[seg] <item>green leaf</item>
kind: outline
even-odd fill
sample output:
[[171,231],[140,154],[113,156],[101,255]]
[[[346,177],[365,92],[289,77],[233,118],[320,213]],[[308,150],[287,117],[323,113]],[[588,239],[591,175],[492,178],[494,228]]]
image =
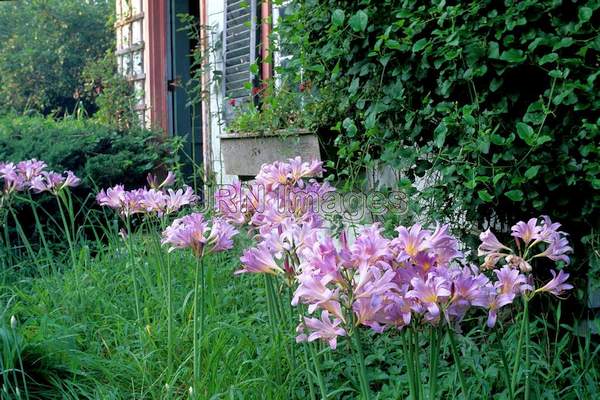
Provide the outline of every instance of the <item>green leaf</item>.
[[526,178],[531,179],[535,177],[537,175],[540,168],[540,166],[532,166],[526,170],[525,174],[524,174]]
[[526,57],[523,52],[522,50],[514,49],[503,51],[499,59],[506,61],[510,63],[519,63],[525,61]]
[[392,49],[399,49],[401,48],[401,44],[396,40],[390,39],[385,42],[386,47]]
[[491,41],[488,46],[488,58],[494,59],[498,59],[499,57],[499,46],[497,42]]
[[355,136],[357,132],[357,128],[353,120],[349,118],[345,118],[342,124],[343,128],[345,129],[347,134],[350,138]]
[[310,66],[306,67],[307,70],[316,72],[320,74],[324,74],[325,70],[324,66],[319,64],[317,64]]
[[428,43],[427,39],[423,38],[421,39],[420,39],[416,42],[414,44],[412,48],[412,51],[416,53],[417,52],[418,52],[424,48],[425,48]]
[[523,200],[523,192],[520,190],[512,190],[504,193],[505,195],[506,196],[513,201],[519,201]]
[[526,143],[530,145],[532,144],[532,140],[534,133],[533,128],[525,123],[521,122],[518,122],[516,126],[517,128],[517,133],[521,139],[525,141]]
[[340,9],[337,9],[333,11],[331,19],[332,21],[332,25],[337,27],[342,25],[345,19],[345,15],[344,11]]
[[547,142],[551,141],[553,139],[549,136],[547,135],[543,135],[539,137],[538,137],[536,141],[536,145],[539,146],[540,146],[546,143]]
[[354,95],[358,90],[360,81],[359,78],[354,78],[351,83],[348,89],[348,92],[352,95]]
[[443,122],[438,125],[434,131],[434,143],[436,147],[441,148],[444,144],[447,132],[447,128],[446,124]]
[[553,46],[553,50],[562,49],[560,48],[570,47],[574,42],[574,40],[570,37],[564,37],[557,43]]
[[489,192],[485,189],[478,191],[478,197],[485,202],[490,202],[493,200],[493,196],[489,194]]
[[493,180],[493,184],[495,185],[507,174],[503,172],[502,172],[495,175],[494,174]]
[[539,63],[541,65],[543,65],[547,63],[556,61],[558,58],[558,54],[556,53],[550,53],[540,58]]
[[489,139],[486,137],[480,137],[477,144],[477,147],[481,153],[486,154],[490,153],[489,152],[490,144],[491,144]]
[[365,30],[367,26],[368,20],[368,15],[362,10],[360,10],[350,18],[348,22],[351,28],[356,32],[361,32]]
[[502,78],[493,78],[489,85],[490,91],[495,92],[503,83],[503,82]]
[[340,62],[338,61],[334,67],[331,73],[331,75],[330,79],[333,80],[337,79],[338,75],[339,77],[340,69]]
[[587,7],[581,7],[578,12],[579,20],[582,22],[586,22],[590,20],[592,16],[593,12],[593,10],[591,8]]

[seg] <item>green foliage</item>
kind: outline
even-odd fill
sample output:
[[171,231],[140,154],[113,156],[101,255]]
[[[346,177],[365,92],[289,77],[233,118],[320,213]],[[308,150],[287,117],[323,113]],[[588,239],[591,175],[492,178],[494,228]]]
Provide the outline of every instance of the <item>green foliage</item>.
[[32,158],[43,160],[49,164],[50,168],[58,170],[71,170],[83,179],[85,189],[89,190],[95,186],[106,187],[121,183],[131,186],[142,186],[145,182],[146,174],[154,169],[171,165],[175,152],[172,142],[164,140],[154,132],[142,129],[123,132],[94,120],[86,119],[81,120],[71,119],[55,120],[51,118],[35,117],[19,117],[8,115],[0,118],[0,160],[15,161]]
[[84,66],[92,60],[100,59],[109,48],[113,47],[114,39],[110,18],[115,1],[106,0],[90,1],[68,0],[22,0],[24,1],[0,1],[0,109],[10,109],[20,112],[36,110],[47,114],[53,112],[60,114],[72,111],[80,96],[79,90],[81,76]]
[[[315,101],[310,87],[303,83],[295,87],[287,81],[277,84],[272,80],[258,88],[252,89],[252,96],[248,101],[237,104],[234,99],[229,101],[234,111],[234,119],[226,125],[229,132],[245,133],[274,133],[278,131],[290,129],[305,129],[310,128],[310,114],[314,107]],[[255,106],[254,99],[259,102],[259,106]]]
[[121,130],[127,130],[140,126],[140,116],[135,110],[139,95],[135,93],[132,82],[127,80],[117,69],[116,56],[113,51],[109,50],[102,59],[90,61],[85,67],[82,73],[83,90],[82,97],[86,103],[93,104],[98,108],[94,113],[93,117],[102,123],[114,126]]
[[[587,255],[579,240],[600,224],[600,78],[600,37],[596,28],[600,19],[600,3],[596,0],[571,2],[530,0],[514,2],[379,1],[299,0],[290,16],[282,20],[279,35],[287,42],[282,45],[295,53],[288,72],[299,74],[299,70],[320,89],[335,94],[337,107],[327,110],[337,118],[331,125],[341,134],[335,139],[340,160],[338,172],[340,178],[353,183],[366,167],[386,164],[398,170],[411,183],[428,181],[412,206],[414,213],[432,219],[459,219],[466,233],[475,225],[486,225],[492,219],[503,224],[532,215],[548,214],[563,223],[576,240],[577,265],[585,264]],[[406,181],[400,181],[398,187],[406,188]]]
[[[134,245],[136,274],[144,311],[141,324],[136,319],[127,250],[115,233],[105,232],[111,238],[96,256],[82,250],[77,266],[31,279],[10,271],[0,271],[0,275],[9,274],[0,289],[0,304],[7,304],[0,312],[0,376],[8,376],[8,393],[5,398],[13,398],[17,387],[22,394],[26,385],[33,398],[122,399],[189,399],[188,389],[192,380],[191,362],[193,329],[191,292],[195,261],[191,254],[173,252],[169,257],[172,275],[176,335],[172,350],[177,372],[172,379],[167,379],[167,312],[163,271],[158,267],[166,256],[152,238],[158,231],[135,236]],[[297,353],[296,368],[289,368],[282,339],[297,347],[293,332],[286,338],[275,338],[268,317],[263,277],[257,275],[232,278],[233,271],[239,267],[240,245],[233,251],[206,259],[207,296],[205,336],[201,342],[203,365],[201,398],[264,399],[310,399],[302,357]],[[577,337],[574,328],[562,321],[560,308],[536,313],[530,327],[531,399],[592,399],[599,389],[598,346],[592,342],[589,333]],[[512,363],[519,332],[518,325],[510,323],[510,315],[505,315],[509,325],[487,330],[480,319],[463,321],[464,332],[457,338],[467,383],[473,398],[508,398],[501,365],[503,357]],[[364,347],[369,351],[366,364],[372,390],[382,399],[408,399],[408,379],[398,331],[388,330],[383,334],[364,334]],[[356,399],[353,359],[346,338],[340,338],[337,351],[321,346],[322,371],[331,399]],[[443,337],[441,343],[439,377],[439,398],[461,398],[459,383],[447,338]],[[426,382],[427,359],[421,357],[422,380]],[[427,349],[425,330],[420,336],[420,348]],[[14,314],[17,324],[13,331],[10,321]],[[282,287],[279,296],[285,296],[286,287]],[[25,384],[20,371],[25,370]],[[523,398],[522,391],[515,398]]]

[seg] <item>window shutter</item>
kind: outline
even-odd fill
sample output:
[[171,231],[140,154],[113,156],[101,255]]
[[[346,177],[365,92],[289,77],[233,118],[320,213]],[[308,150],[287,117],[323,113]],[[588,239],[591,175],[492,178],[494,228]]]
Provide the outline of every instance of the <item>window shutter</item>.
[[230,121],[233,115],[234,107],[230,102],[231,100],[238,108],[241,103],[251,101],[251,90],[247,87],[254,82],[255,76],[250,71],[250,66],[256,61],[257,37],[257,0],[225,0],[225,7],[224,42],[223,50],[224,66],[223,85],[224,95],[227,100],[224,106],[225,121]]

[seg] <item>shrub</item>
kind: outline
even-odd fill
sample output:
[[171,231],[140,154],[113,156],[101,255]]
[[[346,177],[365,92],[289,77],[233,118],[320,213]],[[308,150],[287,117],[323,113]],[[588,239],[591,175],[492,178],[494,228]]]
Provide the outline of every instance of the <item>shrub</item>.
[[175,151],[173,143],[152,131],[139,129],[126,132],[121,132],[110,126],[89,119],[81,120],[69,119],[57,120],[41,117],[17,117],[9,115],[0,117],[0,160],[13,161],[35,158],[45,161],[53,170],[71,170],[83,179],[82,190],[89,190],[93,187],[107,187],[119,183],[131,186],[140,186],[144,184],[147,173],[157,168],[173,164]]
[[573,233],[579,265],[586,264],[593,253],[581,243],[600,225],[600,120],[597,112],[600,101],[599,79],[600,41],[595,28],[600,20],[599,3],[595,1],[568,2],[531,0],[515,2],[484,1],[467,3],[438,1],[418,2],[392,0],[382,1],[299,0],[290,16],[282,20],[280,27],[283,45],[296,54],[290,68],[292,73],[302,68],[305,77],[337,98],[336,119],[331,123],[341,133],[336,140],[338,155],[347,167],[339,170],[340,177],[352,181],[361,169],[382,162],[400,171],[405,178],[398,183],[398,187],[410,187],[424,177],[434,177],[434,183],[418,194],[422,200],[414,204],[414,212],[432,219],[461,219],[464,233],[493,222],[508,227],[507,221],[530,214],[550,214],[568,223],[565,229]]

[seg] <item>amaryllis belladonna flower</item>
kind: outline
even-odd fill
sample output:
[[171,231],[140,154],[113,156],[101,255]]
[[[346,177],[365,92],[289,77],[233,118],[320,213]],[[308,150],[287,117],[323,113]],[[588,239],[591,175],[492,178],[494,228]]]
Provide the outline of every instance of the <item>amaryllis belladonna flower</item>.
[[331,348],[335,350],[337,346],[337,338],[340,336],[346,336],[346,331],[340,326],[342,323],[341,319],[337,318],[331,319],[327,310],[321,312],[321,319],[304,317],[304,321],[297,328],[298,335],[296,338],[297,343],[306,341],[310,342],[318,339],[327,343]]
[[538,292],[547,292],[552,294],[558,297],[566,291],[574,288],[571,284],[565,283],[570,275],[562,270],[560,270],[557,275],[554,270],[550,270],[553,277],[547,284],[540,288],[535,291]]
[[47,191],[53,194],[56,194],[67,187],[75,187],[80,184],[81,180],[70,171],[66,171],[64,176],[53,171],[48,172],[44,171],[41,174],[32,179],[30,185],[34,192],[39,193]]
[[192,214],[176,219],[163,233],[162,243],[169,246],[169,252],[178,249],[191,249],[195,256],[201,257],[206,254],[231,249],[233,245],[232,237],[239,232],[225,221],[217,218],[210,221],[205,220],[203,215],[199,213],[192,213]]
[[240,260],[242,263],[242,269],[235,272],[235,274],[250,273],[264,273],[276,275],[280,273],[284,273],[284,271],[276,262],[267,246],[263,243],[259,243],[256,247],[245,250]]

